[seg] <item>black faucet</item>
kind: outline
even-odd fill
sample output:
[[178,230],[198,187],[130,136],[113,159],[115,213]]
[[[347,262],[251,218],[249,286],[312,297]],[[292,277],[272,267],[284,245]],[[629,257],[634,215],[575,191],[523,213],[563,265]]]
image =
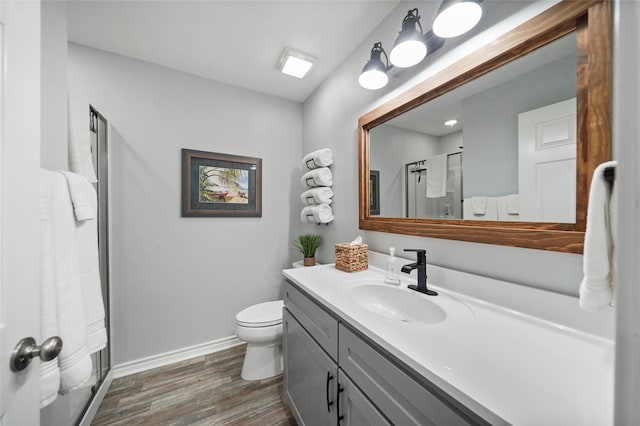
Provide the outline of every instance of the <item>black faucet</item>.
[[435,291],[427,289],[426,261],[426,250],[422,249],[404,249],[405,252],[417,252],[417,262],[404,265],[401,267],[401,271],[405,273],[410,274],[412,270],[417,269],[418,271],[418,285],[409,285],[408,288],[431,296],[435,296],[439,294]]

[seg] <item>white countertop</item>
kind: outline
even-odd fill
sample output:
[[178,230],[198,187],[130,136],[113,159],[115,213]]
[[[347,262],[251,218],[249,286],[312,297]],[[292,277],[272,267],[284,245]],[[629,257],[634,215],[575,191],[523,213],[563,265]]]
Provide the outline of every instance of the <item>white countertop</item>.
[[[382,316],[354,303],[347,294],[350,287],[368,282],[383,283],[384,271],[371,267],[365,271],[354,273],[339,272],[332,264],[313,267],[283,270],[283,275],[415,371],[439,387],[492,424],[507,423],[518,425],[588,425],[601,426],[613,423],[613,375],[614,367],[613,312],[590,314],[579,311],[575,298],[428,265],[429,286],[440,292],[440,296],[432,297],[413,292],[414,297],[424,297],[454,313],[444,321],[433,324],[400,321]],[[471,293],[486,289],[484,300],[461,293],[466,289]],[[401,287],[415,282],[415,278],[407,277]],[[452,302],[457,308],[451,311]],[[464,304],[469,309],[460,309]]]

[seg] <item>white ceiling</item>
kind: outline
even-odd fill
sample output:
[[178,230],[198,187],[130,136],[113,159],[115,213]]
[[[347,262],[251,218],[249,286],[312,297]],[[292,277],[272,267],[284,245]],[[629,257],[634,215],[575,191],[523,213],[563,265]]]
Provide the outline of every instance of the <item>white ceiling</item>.
[[[296,101],[304,101],[315,89],[390,12],[398,4],[399,0],[333,0],[225,1],[217,0],[199,1],[85,0],[68,2],[68,33],[70,41],[182,71],[221,82]],[[310,73],[302,80],[282,74],[274,67],[285,46],[319,58]]]

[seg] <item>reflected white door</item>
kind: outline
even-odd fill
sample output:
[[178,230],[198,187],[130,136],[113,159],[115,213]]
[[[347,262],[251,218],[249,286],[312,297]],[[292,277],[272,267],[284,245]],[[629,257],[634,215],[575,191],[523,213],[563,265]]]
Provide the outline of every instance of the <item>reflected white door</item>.
[[533,221],[575,223],[576,199],[576,98],[568,100],[519,114],[519,195],[520,221]]
[[0,81],[0,215],[0,412],[0,424],[4,426],[39,425],[39,360],[35,358],[25,370],[15,373],[11,371],[9,362],[11,353],[18,341],[25,337],[34,337],[40,345],[39,324],[39,214],[40,174],[40,1],[21,1],[0,1],[1,41],[2,75]]

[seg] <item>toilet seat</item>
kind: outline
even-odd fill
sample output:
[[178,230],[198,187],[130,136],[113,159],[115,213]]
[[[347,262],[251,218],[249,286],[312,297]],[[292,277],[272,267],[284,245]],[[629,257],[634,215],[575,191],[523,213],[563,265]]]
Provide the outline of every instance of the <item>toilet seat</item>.
[[239,312],[236,316],[236,322],[238,326],[253,328],[267,327],[280,324],[282,323],[282,311],[284,304],[282,300],[266,302],[251,306]]

